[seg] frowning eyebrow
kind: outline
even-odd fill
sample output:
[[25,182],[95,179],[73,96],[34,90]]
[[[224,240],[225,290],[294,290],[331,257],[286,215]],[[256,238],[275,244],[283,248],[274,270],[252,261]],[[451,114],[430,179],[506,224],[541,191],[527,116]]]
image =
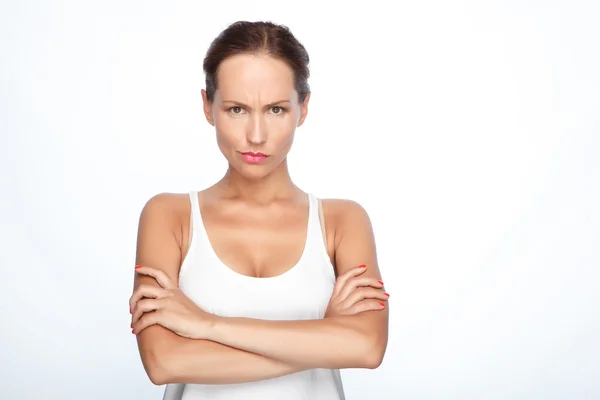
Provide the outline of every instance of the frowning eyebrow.
[[[273,102],[266,105],[265,107],[271,107],[286,103],[291,103],[291,101],[289,100],[278,100],[280,101]],[[221,101],[224,103],[231,103],[247,108],[251,108],[251,107],[245,104],[238,101],[226,100]]]

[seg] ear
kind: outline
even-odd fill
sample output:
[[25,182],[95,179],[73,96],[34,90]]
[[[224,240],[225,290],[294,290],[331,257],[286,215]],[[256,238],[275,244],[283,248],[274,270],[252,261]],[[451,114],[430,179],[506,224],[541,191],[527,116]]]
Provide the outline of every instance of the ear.
[[301,108],[300,117],[298,122],[297,127],[300,127],[304,122],[306,118],[308,111],[308,105],[310,98],[311,93],[309,92],[308,92],[305,98],[304,102],[301,106]]
[[203,108],[205,116],[207,120],[210,125],[214,126],[214,122],[212,114],[212,105],[208,99],[207,96],[207,92],[203,89],[202,88],[201,92],[203,103]]

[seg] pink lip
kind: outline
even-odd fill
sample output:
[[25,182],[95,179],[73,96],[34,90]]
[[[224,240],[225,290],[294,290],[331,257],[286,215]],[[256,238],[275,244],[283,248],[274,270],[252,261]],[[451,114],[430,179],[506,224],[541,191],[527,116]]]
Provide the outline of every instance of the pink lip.
[[245,161],[249,163],[259,163],[263,161],[268,156],[262,153],[246,152],[245,153],[241,153]]

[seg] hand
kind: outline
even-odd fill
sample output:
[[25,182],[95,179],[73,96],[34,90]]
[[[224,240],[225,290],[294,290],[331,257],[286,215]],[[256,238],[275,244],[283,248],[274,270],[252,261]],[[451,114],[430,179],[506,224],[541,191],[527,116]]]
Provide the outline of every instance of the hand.
[[331,299],[325,314],[325,318],[336,316],[349,315],[353,315],[372,310],[380,310],[385,307],[385,303],[390,295],[382,291],[383,283],[375,278],[367,276],[360,276],[368,269],[363,265],[352,269],[346,273],[338,277],[334,289]]
[[134,292],[129,301],[132,314],[132,323],[133,333],[137,334],[147,327],[156,324],[160,325],[183,337],[194,339],[204,339],[215,317],[199,308],[192,300],[185,296],[163,270],[144,266],[136,266],[136,272],[145,275],[155,278],[160,287],[141,284]]

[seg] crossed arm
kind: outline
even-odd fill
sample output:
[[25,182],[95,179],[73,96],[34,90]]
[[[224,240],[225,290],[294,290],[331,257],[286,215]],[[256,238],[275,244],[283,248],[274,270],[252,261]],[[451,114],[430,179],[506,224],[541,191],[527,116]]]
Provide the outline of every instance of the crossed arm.
[[[366,312],[350,316],[341,316],[309,321],[268,321],[255,319],[218,317],[208,339],[186,339],[159,325],[149,326],[137,335],[142,362],[152,382],[156,384],[175,383],[236,383],[260,380],[281,376],[311,368],[376,368],[382,361],[387,343],[388,306],[382,310]],[[176,283],[180,262],[180,252],[175,233],[175,219],[168,216],[171,200],[168,195],[157,195],[146,204],[140,218],[136,263],[162,269]],[[337,201],[330,211],[334,215],[336,231],[335,258],[339,276],[361,263],[368,265],[365,274],[381,279],[377,264],[373,231],[367,214],[357,203],[346,201]],[[153,278],[136,275],[134,287],[144,284],[159,286]]]

